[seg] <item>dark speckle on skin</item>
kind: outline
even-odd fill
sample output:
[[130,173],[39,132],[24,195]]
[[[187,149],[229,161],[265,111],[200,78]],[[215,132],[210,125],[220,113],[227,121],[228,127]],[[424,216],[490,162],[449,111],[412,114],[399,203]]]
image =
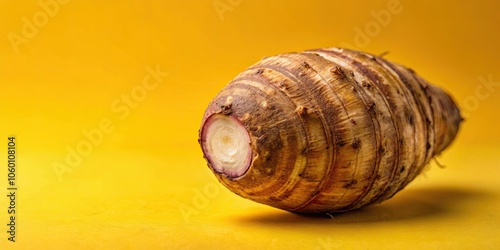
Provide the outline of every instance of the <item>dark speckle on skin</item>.
[[341,79],[345,79],[346,77],[345,72],[339,67],[337,66],[332,68],[331,67],[330,72],[335,75]]
[[408,120],[409,124],[413,126],[414,124],[414,119],[413,115],[408,115]]
[[268,198],[272,201],[273,201],[277,202],[281,200],[280,199],[276,197],[272,196],[271,196]]
[[376,104],[373,102],[372,102],[368,104],[368,109],[366,109],[370,112],[375,112],[375,108]]
[[352,180],[347,183],[343,185],[343,188],[349,189],[353,187],[357,184],[357,181],[356,180]]
[[355,138],[352,144],[352,148],[356,150],[360,149],[361,145],[361,142],[359,138]]
[[225,104],[227,105],[223,105],[222,104],[221,109],[222,114],[226,115],[230,115],[232,112],[232,104]]
[[379,149],[379,153],[382,154],[385,152],[385,148],[384,147],[380,147]]

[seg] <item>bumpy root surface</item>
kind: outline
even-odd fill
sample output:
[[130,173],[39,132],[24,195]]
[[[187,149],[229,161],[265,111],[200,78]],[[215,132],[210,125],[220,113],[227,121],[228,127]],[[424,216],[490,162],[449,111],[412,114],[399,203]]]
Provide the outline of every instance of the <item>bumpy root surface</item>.
[[413,180],[430,160],[446,148],[456,136],[461,120],[459,110],[450,96],[442,90],[429,84],[408,68],[366,53],[338,48],[330,48],[278,55],[264,59],[241,73],[215,97],[205,112],[200,131],[200,143],[209,166],[221,183],[240,196],[262,203],[290,211],[312,213],[345,211],[384,201],[391,197]]

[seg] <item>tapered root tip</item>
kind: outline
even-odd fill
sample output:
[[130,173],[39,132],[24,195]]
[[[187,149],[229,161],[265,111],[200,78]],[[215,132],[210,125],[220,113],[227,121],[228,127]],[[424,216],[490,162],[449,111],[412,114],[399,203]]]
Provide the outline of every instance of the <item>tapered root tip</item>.
[[231,178],[236,178],[240,177],[246,173],[251,163],[252,153],[250,142],[250,137],[246,128],[234,117],[221,114],[214,114],[208,118],[202,126],[201,136],[200,141],[203,152],[213,170],[221,174],[223,174]]

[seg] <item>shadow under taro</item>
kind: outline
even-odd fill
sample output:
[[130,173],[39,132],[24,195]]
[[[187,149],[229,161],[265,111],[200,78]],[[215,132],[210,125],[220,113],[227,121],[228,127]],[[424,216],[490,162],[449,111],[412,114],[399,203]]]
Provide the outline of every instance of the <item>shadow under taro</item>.
[[425,218],[434,217],[462,216],[472,209],[469,204],[473,201],[481,204],[479,201],[490,198],[494,195],[483,190],[475,190],[461,189],[453,187],[437,187],[435,188],[426,188],[405,190],[398,194],[394,197],[382,203],[343,213],[321,214],[317,215],[313,214],[300,214],[277,210],[269,210],[269,212],[247,216],[242,215],[241,217],[235,219],[243,223],[264,224],[270,225],[279,224],[303,224],[307,225],[336,224],[371,223],[382,223],[391,221],[421,219]]

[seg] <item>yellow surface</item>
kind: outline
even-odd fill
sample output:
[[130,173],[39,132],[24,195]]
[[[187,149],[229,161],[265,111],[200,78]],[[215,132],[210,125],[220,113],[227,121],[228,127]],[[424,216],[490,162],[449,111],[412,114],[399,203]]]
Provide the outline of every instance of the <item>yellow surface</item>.
[[[498,108],[500,103],[500,32],[500,5],[495,1],[329,1],[270,1],[256,0],[154,1],[0,0],[0,160],[0,189],[0,242],[0,249],[334,249],[500,249],[500,243],[500,163],[499,157],[500,137]],[[378,54],[389,50],[387,58],[410,66],[425,78],[450,91],[466,113],[467,120],[454,144],[438,160],[447,168],[441,169],[433,163],[428,171],[395,197],[383,204],[336,216],[332,219],[299,216],[245,200],[231,193],[216,182],[202,158],[197,141],[197,131],[204,109],[216,93],[240,71],[265,56],[286,52],[329,46],[346,46]],[[17,137],[17,158],[16,243],[7,241],[7,138],[10,134]],[[78,160],[70,150],[83,151]],[[151,76],[150,70],[168,72]],[[125,101],[132,93],[132,99],[128,107]],[[375,18],[385,12],[385,19]],[[93,143],[85,136],[90,133]]]

